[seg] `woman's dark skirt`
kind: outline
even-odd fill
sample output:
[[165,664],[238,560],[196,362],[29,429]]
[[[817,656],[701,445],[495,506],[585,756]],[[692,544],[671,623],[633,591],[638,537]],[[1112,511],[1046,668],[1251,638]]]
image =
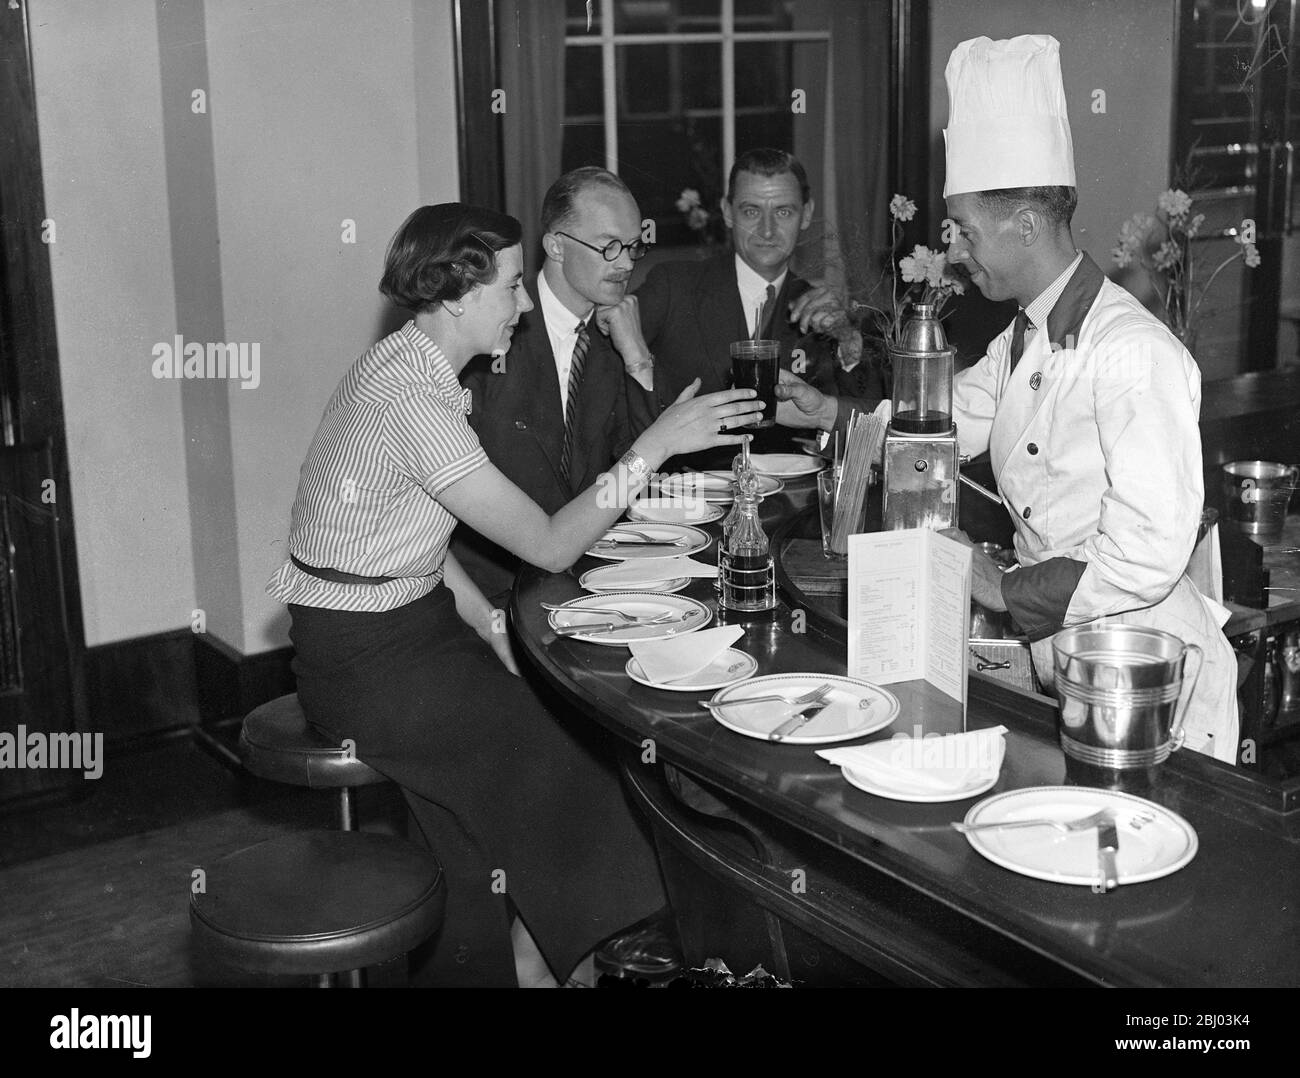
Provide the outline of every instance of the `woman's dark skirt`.
[[509,932],[511,904],[528,927],[552,970],[562,979],[600,940],[661,907],[665,901],[653,849],[627,804],[608,745],[590,724],[568,724],[548,712],[525,681],[506,672],[492,649],[458,618],[450,590],[440,585],[431,594],[390,612],[360,613],[290,605],[298,694],[308,720],[334,739],[352,738],[359,758],[400,785],[424,840],[444,865],[448,886],[447,915],[424,975],[435,984],[505,986],[516,984]]

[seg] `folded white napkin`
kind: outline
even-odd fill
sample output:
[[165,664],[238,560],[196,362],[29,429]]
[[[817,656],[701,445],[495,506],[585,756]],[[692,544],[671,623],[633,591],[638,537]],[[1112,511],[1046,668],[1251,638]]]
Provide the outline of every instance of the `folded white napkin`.
[[635,559],[622,562],[606,569],[600,575],[600,586],[605,589],[614,586],[632,588],[681,577],[715,578],[719,572],[717,566],[707,564],[685,556]]
[[629,644],[629,650],[649,680],[660,684],[686,678],[704,669],[744,634],[744,626],[730,625],[655,641],[634,641]]
[[889,787],[936,793],[959,791],[998,774],[1004,757],[1006,727],[1000,726],[966,733],[916,738],[901,733],[888,740],[853,747],[818,750],[817,755],[832,763]]

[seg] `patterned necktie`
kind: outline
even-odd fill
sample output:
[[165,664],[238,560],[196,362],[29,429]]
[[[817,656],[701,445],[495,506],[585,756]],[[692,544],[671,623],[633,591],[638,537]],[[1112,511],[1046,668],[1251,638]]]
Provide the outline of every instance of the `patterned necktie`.
[[1014,371],[1023,354],[1025,343],[1026,332],[1029,325],[1029,319],[1025,310],[1021,309],[1016,316],[1010,350],[1010,370]]
[[759,323],[755,331],[757,336],[767,338],[768,326],[775,303],[776,290],[773,284],[769,283],[766,288],[765,300],[762,306],[759,318]]
[[577,336],[572,357],[568,383],[565,413],[565,427],[561,461],[561,474],[567,484],[570,477],[570,466],[577,423],[578,396],[585,366],[585,361],[589,346],[589,336],[586,320],[577,326]]

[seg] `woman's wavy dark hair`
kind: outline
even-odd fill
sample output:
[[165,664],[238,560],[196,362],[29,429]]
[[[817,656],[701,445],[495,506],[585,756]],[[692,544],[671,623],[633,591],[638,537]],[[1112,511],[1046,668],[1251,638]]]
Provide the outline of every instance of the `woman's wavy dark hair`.
[[484,207],[458,203],[421,206],[410,215],[393,236],[386,254],[384,271],[378,289],[396,305],[418,312],[444,301],[460,299],[476,284],[493,282],[496,275],[496,253],[521,242],[521,223],[513,217]]

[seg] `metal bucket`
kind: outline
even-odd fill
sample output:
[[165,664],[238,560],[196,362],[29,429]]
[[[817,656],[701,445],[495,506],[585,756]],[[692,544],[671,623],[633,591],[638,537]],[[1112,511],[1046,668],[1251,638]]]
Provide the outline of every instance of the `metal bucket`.
[[1161,763],[1182,744],[1182,726],[1187,706],[1178,708],[1187,651],[1195,651],[1199,660],[1192,681],[1193,692],[1203,663],[1201,649],[1165,632],[1145,627],[1117,625],[1104,627],[1081,627],[1060,631],[1053,640],[1055,686],[1060,704],[1059,735],[1065,755],[1090,765],[1112,769],[1147,768]]
[[1238,461],[1223,465],[1223,487],[1225,506],[1225,524],[1264,545],[1281,541],[1289,501],[1300,473],[1297,467],[1266,461]]

